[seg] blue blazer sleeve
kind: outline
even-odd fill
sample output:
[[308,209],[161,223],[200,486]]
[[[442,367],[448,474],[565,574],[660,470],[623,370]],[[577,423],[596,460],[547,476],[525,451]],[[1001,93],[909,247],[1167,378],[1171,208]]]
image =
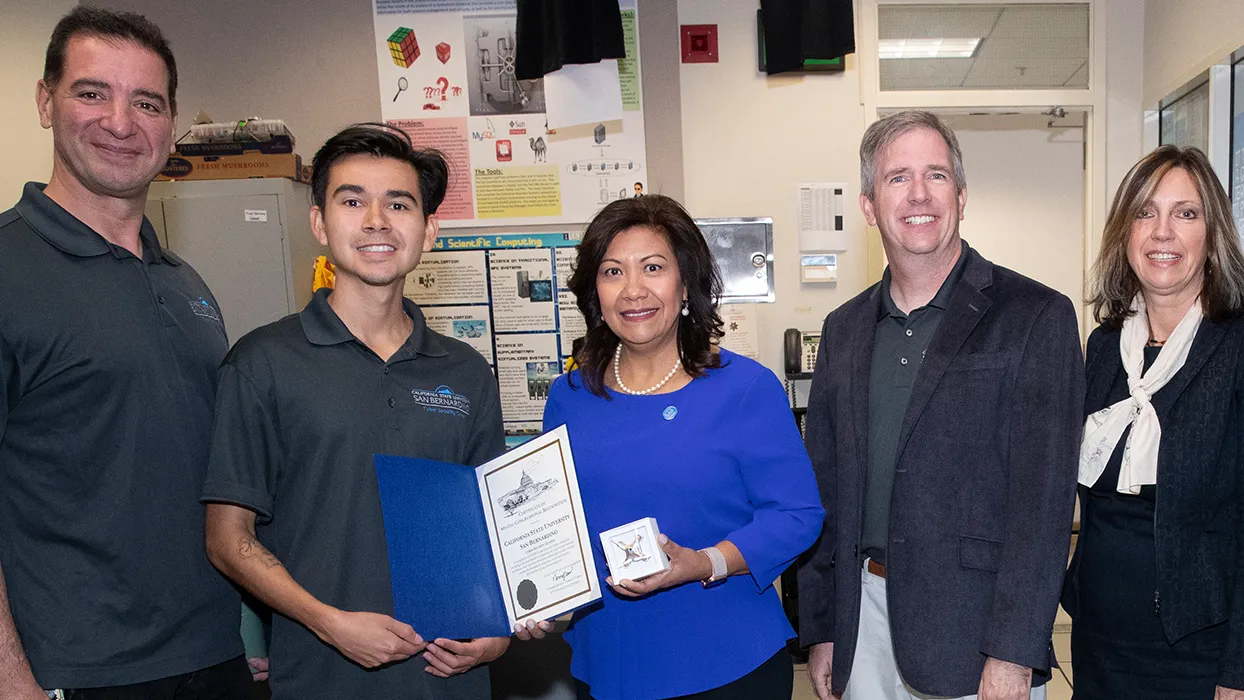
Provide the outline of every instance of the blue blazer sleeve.
[[781,384],[769,370],[762,370],[749,386],[735,412],[738,428],[734,433],[739,439],[738,461],[740,473],[754,510],[753,520],[727,537],[742,553],[758,589],[763,591],[801,554],[815,542],[821,530],[824,514],[810,462]]

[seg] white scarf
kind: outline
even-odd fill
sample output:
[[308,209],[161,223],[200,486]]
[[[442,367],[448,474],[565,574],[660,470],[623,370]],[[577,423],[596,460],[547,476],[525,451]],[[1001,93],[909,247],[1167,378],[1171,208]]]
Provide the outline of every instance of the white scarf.
[[1129,425],[1134,425],[1124,448],[1117,492],[1138,495],[1142,485],[1156,484],[1161,429],[1157,415],[1150,400],[1184,365],[1203,316],[1199,301],[1193,304],[1164,345],[1156,360],[1148,372],[1144,372],[1144,349],[1150,336],[1145,304],[1141,294],[1137,294],[1132,304],[1133,313],[1123,323],[1119,347],[1124,368],[1127,374],[1130,397],[1090,415],[1086,420],[1080,456],[1078,483],[1091,487],[1100,477],[1121,436]]

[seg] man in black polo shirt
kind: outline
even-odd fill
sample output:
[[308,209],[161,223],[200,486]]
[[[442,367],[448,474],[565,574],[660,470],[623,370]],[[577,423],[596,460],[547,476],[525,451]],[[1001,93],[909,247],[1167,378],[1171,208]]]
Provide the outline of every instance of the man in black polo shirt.
[[808,671],[819,699],[842,693],[844,700],[1043,700],[1052,665],[1051,633],[1067,559],[1083,413],[1083,365],[1073,303],[1058,292],[986,260],[959,237],[968,194],[962,156],[955,134],[934,113],[911,111],[890,115],[869,127],[861,144],[861,207],[868,222],[879,228],[889,264],[882,280],[835,310],[825,319],[808,406],[806,440],[828,515],[820,540],[807,554],[799,570],[800,641],[810,648]]
[[[412,626],[394,620],[388,560],[373,454],[386,453],[478,465],[505,450],[497,385],[486,361],[470,347],[429,330],[417,305],[403,298],[404,281],[439,232],[435,212],[445,194],[449,169],[440,154],[415,150],[405,135],[380,125],[355,125],[332,137],[314,157],[312,228],[336,264],[335,290],[321,289],[301,313],[261,328],[240,339],[222,366],[208,481],[205,486],[209,556],[222,571],[280,613],[273,622],[271,686],[275,700],[358,698],[489,698],[488,670],[474,667],[498,657],[510,639],[424,640]],[[446,396],[453,397],[454,410],[444,410]]]
[[246,695],[249,678],[239,637],[239,596],[205,558],[201,513],[194,503],[205,475],[217,367],[227,348],[224,328],[211,292],[191,267],[161,247],[144,213],[148,184],[164,165],[174,137],[176,71],[173,57],[159,29],[140,16],[79,7],[62,19],[52,36],[36,98],[42,124],[54,132],[54,166],[49,184],[28,183],[16,207],[0,215],[0,511],[0,697],[46,700],[46,689],[67,689],[69,698],[231,699]]

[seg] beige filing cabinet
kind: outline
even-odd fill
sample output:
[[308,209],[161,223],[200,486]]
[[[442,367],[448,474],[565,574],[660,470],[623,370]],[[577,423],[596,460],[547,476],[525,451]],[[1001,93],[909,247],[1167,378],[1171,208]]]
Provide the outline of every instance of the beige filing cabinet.
[[310,187],[281,177],[214,181],[158,182],[151,184],[146,211],[163,245],[191,264],[208,285],[219,304],[230,343],[256,328],[301,310],[311,298],[314,258],[325,251],[314,238],[309,225]]

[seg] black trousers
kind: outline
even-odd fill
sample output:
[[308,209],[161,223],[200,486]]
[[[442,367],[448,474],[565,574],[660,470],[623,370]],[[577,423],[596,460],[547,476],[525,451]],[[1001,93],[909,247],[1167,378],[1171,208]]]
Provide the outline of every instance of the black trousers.
[[[784,647],[758,667],[746,675],[723,686],[691,695],[679,696],[678,700],[789,700],[793,692],[793,664],[789,653]],[[580,681],[576,681],[578,700],[591,700],[590,688]]]
[[66,689],[65,694],[66,700],[245,700],[251,696],[251,673],[244,657],[240,656],[205,669],[184,674],[131,685],[94,688]]

